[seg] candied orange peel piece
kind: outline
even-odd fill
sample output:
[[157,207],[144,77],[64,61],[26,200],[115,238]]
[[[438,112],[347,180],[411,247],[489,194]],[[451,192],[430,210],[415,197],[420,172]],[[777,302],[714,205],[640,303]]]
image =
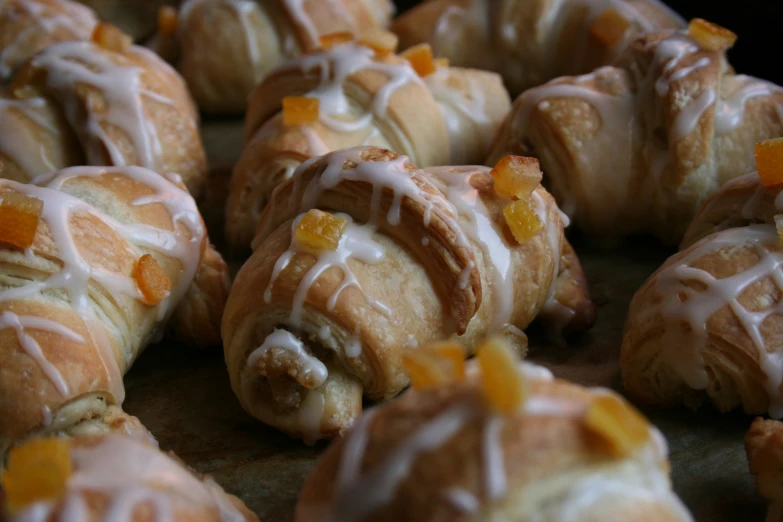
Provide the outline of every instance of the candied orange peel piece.
[[124,33],[118,28],[111,24],[102,22],[97,24],[92,33],[91,40],[104,49],[121,53],[127,51],[132,44],[132,38]]
[[592,36],[605,45],[611,47],[615,45],[625,37],[627,31],[632,23],[621,13],[614,9],[609,8],[602,13],[590,24],[589,30]]
[[465,376],[467,351],[463,345],[454,341],[442,341],[429,344],[403,355],[403,364],[410,378],[412,386],[417,389],[424,389],[462,380]]
[[335,47],[342,44],[353,41],[355,38],[352,32],[342,31],[322,35],[319,40],[321,49],[330,50]]
[[511,414],[518,411],[525,401],[528,395],[528,386],[523,374],[519,370],[519,356],[507,341],[501,337],[493,337],[488,339],[479,346],[477,352],[477,358],[481,371],[482,394],[494,410],[504,414]]
[[588,406],[584,421],[586,426],[592,431],[600,436],[607,443],[609,451],[614,455],[619,456],[627,455],[635,448],[647,442],[650,438],[649,424],[642,414],[624,400],[616,396],[607,394],[596,397]]
[[737,35],[729,30],[700,18],[695,18],[689,23],[688,36],[698,44],[703,49],[709,51],[717,51],[726,50],[733,47],[737,39]]
[[347,220],[343,218],[330,213],[315,209],[310,209],[301,219],[297,225],[295,231],[295,238],[298,244],[307,248],[308,250],[316,252],[328,250],[336,250],[338,246],[340,239],[347,226]]
[[22,249],[31,247],[34,242],[37,229],[43,209],[43,201],[17,192],[8,191],[0,195],[0,242]]
[[540,233],[544,226],[542,220],[526,200],[517,200],[506,206],[503,210],[503,214],[506,222],[512,234],[518,243],[522,244]]
[[426,43],[422,43],[409,48],[400,54],[400,56],[408,61],[420,77],[425,77],[435,72],[436,68],[431,47]]
[[491,171],[494,182],[495,193],[503,197],[527,198],[540,183],[543,178],[538,159],[530,157],[508,155],[502,158]]
[[283,124],[286,126],[292,126],[310,123],[314,122],[318,120],[320,103],[318,98],[313,98],[297,96],[287,96],[282,100],[283,112]]
[[5,493],[6,504],[11,512],[16,512],[37,501],[56,499],[65,492],[68,480],[72,473],[72,463],[70,455],[70,443],[65,439],[51,438],[34,439],[12,448],[9,453],[8,466],[0,481]]
[[167,298],[170,294],[172,283],[169,277],[160,265],[151,254],[144,254],[137,262],[133,275],[138,287],[142,294],[144,303],[150,305],[154,305]]
[[379,55],[387,55],[396,51],[399,40],[395,34],[378,27],[372,27],[362,32],[359,36],[359,43],[374,50]]
[[763,185],[768,186],[774,186],[783,183],[783,138],[775,138],[759,142],[755,147],[755,157],[758,174]]
[[177,33],[179,23],[177,11],[174,7],[166,5],[167,6],[161,6],[158,12],[157,26],[159,33],[165,36],[172,36]]

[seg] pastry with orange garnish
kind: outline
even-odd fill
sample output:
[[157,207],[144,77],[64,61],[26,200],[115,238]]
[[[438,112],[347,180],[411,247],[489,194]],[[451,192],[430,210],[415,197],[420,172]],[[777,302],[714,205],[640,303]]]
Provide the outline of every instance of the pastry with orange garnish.
[[391,403],[368,410],[322,455],[306,480],[296,508],[295,522],[338,521],[344,522],[395,521],[429,522],[450,520],[537,522],[541,521],[692,522],[692,517],[671,488],[666,443],[659,431],[621,396],[604,389],[590,389],[555,378],[545,368],[516,360],[502,341],[492,340],[490,346],[479,346],[478,361],[470,361],[466,377],[413,388]]
[[[287,59],[321,48],[327,48],[353,39],[364,32],[387,26],[394,11],[392,0],[332,0],[328,1],[272,0],[261,2],[250,0],[188,0],[181,3],[177,19],[175,37],[179,47],[177,66],[183,75],[200,109],[210,113],[240,113],[246,108],[248,94],[265,75]],[[158,42],[164,42],[172,24],[170,18],[159,18]],[[372,42],[379,42],[381,46],[388,45],[388,38],[384,44],[373,37]],[[166,53],[173,57],[177,53]]]
[[229,286],[227,265],[208,243],[205,228],[193,198],[175,175],[164,176],[141,167],[73,167],[39,177],[26,184],[0,178],[0,361],[0,456],[16,440],[44,434],[73,435],[116,431],[144,438],[150,436],[137,420],[120,410],[125,394],[122,377],[144,348],[168,332],[195,346],[219,343],[220,321]]
[[284,63],[265,78],[251,94],[245,125],[246,147],[235,168],[226,209],[226,239],[235,250],[246,249],[252,239],[257,222],[275,187],[289,176],[297,166],[311,158],[338,149],[364,145],[382,146],[407,155],[420,166],[480,164],[484,161],[494,135],[510,106],[510,101],[499,76],[485,71],[455,68],[437,61],[426,44],[399,55],[395,54],[396,36],[377,28],[349,41],[345,35],[334,35],[326,50],[310,53]]
[[[307,439],[331,438],[349,425],[361,411],[363,398],[376,401],[390,399],[410,383],[439,382],[464,374],[462,359],[475,352],[475,341],[493,332],[523,352],[528,344],[523,330],[538,318],[551,333],[578,333],[590,327],[596,314],[579,261],[564,236],[564,219],[553,199],[540,184],[529,186],[530,179],[542,179],[532,166],[534,162],[519,158],[502,162],[496,167],[435,167],[417,170],[410,158],[375,146],[339,150],[307,161],[276,189],[261,219],[253,245],[254,253],[239,272],[228,299],[222,327],[225,354],[233,389],[245,409],[254,417],[295,437]],[[487,352],[490,366],[504,365],[500,352]],[[431,366],[432,359],[445,359],[446,365]],[[513,197],[505,196],[508,186],[517,187]]]
[[38,175],[75,165],[137,165],[162,173],[177,173],[194,196],[199,197],[207,176],[206,158],[198,130],[198,115],[183,81],[171,67],[145,48],[132,45],[130,38],[112,25],[100,23],[94,27],[89,41],[71,41],[55,43],[40,51],[17,72],[8,88],[0,91],[0,177],[26,182]]
[[597,67],[612,64],[634,38],[645,32],[685,27],[685,22],[660,0],[427,0],[405,12],[392,23],[391,30],[399,36],[401,50],[425,43],[431,45],[435,55],[449,58],[453,65],[491,70],[501,74],[512,95],[541,84],[559,76],[586,73]]
[[[601,67],[586,75],[562,77],[521,93],[499,132],[488,159],[490,163],[508,154],[536,156],[541,163],[546,185],[575,224],[592,237],[611,243],[623,236],[650,233],[667,243],[677,244],[702,203],[729,179],[753,170],[754,146],[761,141],[783,135],[783,87],[732,71],[725,54],[737,38],[731,31],[696,18],[686,30],[647,33],[628,41],[624,53],[609,67]],[[596,19],[602,28],[617,16]],[[633,3],[616,1],[615,6]],[[764,177],[761,163],[758,171]]]
[[692,407],[711,402],[722,412],[740,408],[749,414],[768,414],[774,418],[783,418],[783,350],[779,335],[783,328],[783,246],[778,227],[783,208],[783,163],[779,162],[783,140],[772,140],[757,147],[758,171],[729,181],[703,205],[686,232],[680,252],[671,257],[638,291],[631,302],[622,350],[621,368],[626,389],[642,401],[665,406],[684,405]]
[[[237,498],[227,493],[213,480],[190,469],[172,454],[165,454],[153,446],[132,438],[116,434],[81,436],[69,439],[55,438],[38,438],[27,441],[11,449],[0,481],[4,494],[0,500],[0,515],[6,522],[19,522],[33,520],[60,520],[64,522],[103,520],[126,522],[145,520],[165,520],[171,522],[258,522],[258,518]],[[149,514],[154,505],[154,518],[146,518],[140,514]]]

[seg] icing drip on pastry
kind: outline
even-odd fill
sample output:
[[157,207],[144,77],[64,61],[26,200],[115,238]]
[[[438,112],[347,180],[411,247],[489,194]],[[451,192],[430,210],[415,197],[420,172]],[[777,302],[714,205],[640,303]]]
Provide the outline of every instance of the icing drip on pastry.
[[320,386],[326,380],[328,373],[325,365],[317,358],[311,355],[306,349],[302,341],[286,330],[275,329],[271,334],[266,337],[261,345],[250,354],[247,360],[247,365],[251,367],[255,365],[260,357],[264,357],[269,350],[274,348],[285,351],[296,358],[303,374],[299,378],[295,377],[299,381],[303,380],[311,382],[314,387]]
[[[776,418],[783,416],[783,400],[780,389],[783,378],[783,366],[780,355],[775,347],[767,348],[761,328],[768,317],[783,313],[783,301],[758,311],[750,311],[740,303],[740,298],[747,289],[758,282],[769,279],[783,292],[783,253],[778,250],[779,237],[774,225],[751,225],[746,227],[727,229],[708,236],[692,246],[678,259],[658,272],[655,289],[661,298],[660,304],[648,313],[660,313],[664,321],[663,361],[674,369],[687,385],[697,390],[705,390],[709,382],[705,362],[701,353],[708,340],[707,323],[712,315],[725,307],[729,308],[757,350],[759,366],[766,377],[764,387],[770,398],[769,414]],[[706,270],[690,266],[700,259],[715,252],[738,248],[750,248],[758,257],[757,263],[741,272],[719,279]],[[783,200],[779,195],[775,203],[778,209],[783,208]],[[697,282],[696,288],[689,286],[687,282]]]
[[282,0],[295,24],[306,34],[307,40],[305,47],[315,46],[319,40],[319,33],[312,19],[305,9],[304,4],[305,0]]
[[[37,363],[41,370],[53,384],[59,393],[64,397],[70,397],[70,391],[67,383],[61,373],[46,357],[37,341],[26,329],[53,333],[75,342],[84,343],[84,338],[72,330],[59,323],[46,319],[33,316],[19,316],[9,311],[0,312],[0,330],[7,328],[15,330],[19,344],[26,353]],[[51,417],[50,410],[47,415]]]
[[[411,83],[423,85],[422,81],[408,62],[394,63],[384,63],[374,60],[375,53],[372,49],[352,42],[338,45],[331,49],[293,59],[280,67],[277,71],[284,71],[294,69],[306,73],[316,68],[320,70],[320,85],[303,96],[319,99],[319,119],[321,123],[339,132],[352,132],[364,129],[372,122],[373,117],[385,118],[391,96],[400,88]],[[388,80],[374,95],[370,111],[351,121],[351,104],[344,91],[344,85],[350,76],[362,70],[377,71],[387,76]]]
[[[121,402],[124,396],[121,378],[122,373],[109,337],[90,302],[89,282],[97,283],[116,302],[124,295],[139,300],[143,297],[134,279],[129,275],[90,265],[79,252],[71,222],[73,217],[80,214],[92,214],[128,241],[126,248],[131,249],[138,258],[141,254],[134,245],[165,254],[179,260],[184,271],[168,297],[158,304],[158,319],[164,320],[185,293],[198,267],[201,244],[205,234],[196,205],[188,193],[156,173],[137,167],[114,168],[74,167],[36,178],[30,185],[3,180],[4,187],[43,201],[41,220],[46,223],[57,250],[57,257],[62,261],[62,269],[43,281],[30,281],[25,284],[0,291],[0,302],[14,301],[61,290],[65,292],[73,308],[79,312],[92,327],[88,328],[98,349],[108,380],[116,399]],[[146,225],[119,222],[84,201],[62,191],[64,183],[71,179],[82,177],[97,177],[114,173],[127,177],[156,190],[156,194],[134,200],[135,205],[161,204],[168,210],[175,228],[179,222],[189,230],[189,236]],[[47,370],[51,364],[25,340],[22,345],[29,353],[32,348],[33,356],[58,390],[67,394],[68,390],[54,373]],[[20,325],[43,329],[43,323],[25,322]],[[68,327],[62,326],[55,332],[67,337]]]
[[[162,151],[157,129],[145,114],[149,109],[144,102],[144,98],[165,104],[172,104],[171,100],[155,92],[142,88],[142,69],[132,65],[119,65],[91,42],[64,42],[50,46],[34,58],[33,65],[47,71],[46,81],[63,102],[67,118],[75,128],[80,129],[84,111],[82,104],[87,103],[85,127],[80,133],[89,162],[98,164],[103,163],[104,151],[108,151],[109,158],[114,165],[121,166],[128,164],[122,151],[107,133],[106,127],[115,127],[124,131],[134,147],[140,165],[153,170],[157,170]],[[81,84],[100,90],[106,106],[102,111],[91,107],[91,94],[84,100],[80,100],[77,95]],[[139,52],[135,49],[128,52]]]
[[355,287],[361,292],[374,309],[388,316],[391,312],[383,303],[372,299],[363,291],[355,275],[348,265],[348,261],[353,259],[368,264],[376,264],[385,256],[384,247],[372,239],[376,227],[369,225],[356,225],[350,216],[345,214],[335,214],[349,221],[335,250],[325,250],[315,253],[297,241],[295,230],[304,213],[295,219],[292,225],[292,239],[290,247],[276,262],[264,295],[265,303],[272,302],[272,289],[279,274],[285,269],[296,254],[304,253],[316,256],[316,262],[302,278],[295,293],[289,318],[290,325],[301,328],[303,308],[310,288],[324,272],[334,267],[339,268],[343,273],[343,280],[327,301],[327,310],[333,311],[339,297],[344,290],[350,287]]
[[[24,171],[28,173],[43,173],[56,170],[46,153],[46,147],[35,138],[25,125],[21,125],[16,122],[17,114],[32,121],[38,126],[50,133],[57,135],[59,133],[58,129],[49,123],[37,110],[46,106],[46,100],[42,98],[32,98],[20,100],[15,100],[0,98],[0,154],[4,155],[9,158]],[[38,151],[30,150],[30,143],[38,144]]]
[[238,522],[245,519],[212,480],[199,480],[180,464],[154,447],[128,437],[110,433],[94,446],[73,447],[70,452],[74,470],[67,484],[67,488],[62,499],[62,509],[56,512],[56,503],[49,501],[37,501],[19,513],[17,520],[29,522],[43,522],[51,519],[59,512],[59,522],[77,522],[90,519],[87,498],[88,493],[100,493],[108,497],[103,519],[107,522],[131,522],[142,505],[150,503],[154,514],[150,520],[162,522],[175,520],[175,513],[199,507],[215,509],[223,522]]
[[88,38],[97,22],[93,12],[87,7],[76,2],[61,0],[50,0],[61,13],[56,13],[42,2],[35,0],[27,0],[23,1],[16,1],[10,9],[23,9],[30,17],[33,23],[4,46],[0,53],[0,80],[7,80],[12,73],[11,60],[17,61],[21,58],[20,53],[24,52],[26,46],[34,42],[43,34],[51,34],[56,32],[60,34],[69,33],[67,37],[58,37],[62,40],[67,39],[79,40]]
[[[783,92],[783,88],[766,81],[743,75],[737,75],[736,79],[742,81],[742,86],[738,89],[727,99],[723,100],[718,104],[715,116],[715,132],[719,135],[727,135],[736,129],[742,121],[744,113],[744,108],[747,102],[755,97],[768,96]],[[783,123],[783,108],[778,103],[776,106],[779,118]]]

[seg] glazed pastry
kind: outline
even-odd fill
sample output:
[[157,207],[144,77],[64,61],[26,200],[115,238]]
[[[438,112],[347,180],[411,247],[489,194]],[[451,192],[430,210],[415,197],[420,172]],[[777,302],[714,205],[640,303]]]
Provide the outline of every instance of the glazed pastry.
[[783,424],[779,421],[756,418],[748,432],[745,439],[745,446],[751,475],[755,477],[757,488],[761,494],[771,502],[767,514],[766,522],[780,522],[783,518],[783,477],[780,472],[783,468]]
[[112,434],[103,436],[86,436],[70,439],[44,438],[28,442],[11,450],[7,469],[1,479],[5,495],[2,500],[4,519],[10,522],[58,520],[64,522],[79,522],[93,520],[109,520],[119,522],[162,520],[173,522],[258,522],[258,518],[237,498],[228,494],[210,477],[199,475],[188,468],[173,455],[160,452],[157,448],[127,437]]
[[455,65],[493,70],[501,74],[510,91],[515,94],[560,76],[586,73],[597,67],[613,63],[634,37],[647,32],[685,27],[684,20],[658,0],[564,0],[560,1],[536,0],[429,0],[400,15],[390,28],[399,35],[402,49],[425,42],[429,43],[437,54],[449,58]]
[[778,86],[747,76],[734,74],[726,60],[724,49],[733,43],[734,34],[706,22],[694,19],[688,32],[650,33],[633,41],[618,67],[605,67],[585,76],[563,78],[525,92],[519,97],[499,134],[489,161],[507,154],[525,154],[540,158],[546,183],[561,206],[579,227],[594,237],[611,240],[628,234],[651,233],[669,243],[678,243],[700,205],[728,179],[753,170],[753,146],[760,141],[783,134],[783,90]]
[[632,394],[647,402],[669,406],[683,403],[693,407],[710,400],[721,412],[741,407],[749,414],[769,413],[774,418],[783,417],[783,366],[780,359],[781,301],[783,250],[776,225],[783,213],[782,185],[766,187],[754,173],[729,182],[707,201],[688,230],[679,253],[670,258],[636,293],[630,307],[622,350],[621,366],[625,387]]
[[150,37],[155,31],[158,18],[158,11],[161,7],[175,5],[181,2],[177,0],[135,0],[131,2],[124,0],[78,0],[82,3],[91,7],[102,21],[105,21],[117,26],[136,41]]
[[[237,275],[226,306],[222,327],[225,355],[234,391],[249,414],[291,435],[311,440],[331,437],[348,426],[362,409],[362,396],[372,400],[389,399],[409,384],[402,366],[403,353],[425,343],[455,335],[469,346],[492,330],[503,333],[523,352],[527,341],[522,331],[539,315],[555,330],[580,331],[591,325],[595,312],[579,262],[563,235],[563,218],[553,199],[538,183],[540,176],[501,163],[492,173],[485,167],[440,167],[418,171],[406,157],[378,147],[344,149],[308,161],[275,191],[259,225],[252,256]],[[528,174],[527,182],[511,182]]]
[[[483,346],[479,350],[479,364],[469,366],[465,381],[433,383],[418,390],[416,386],[394,402],[366,411],[340,440],[333,442],[307,478],[299,498],[295,518],[296,522],[335,521],[347,522],[408,520],[414,522],[450,520],[535,522],[589,522],[692,521],[688,512],[670,488],[666,443],[660,432],[618,395],[606,389],[589,389],[553,378],[547,369],[524,362],[519,366]],[[491,358],[507,367],[484,364]]]
[[[204,325],[187,325],[184,321],[204,321],[197,299],[220,301],[221,297],[205,297],[218,263],[208,257],[206,233],[194,201],[174,174],[166,177],[139,167],[74,167],[37,178],[30,184],[0,180],[0,344],[0,454],[13,442],[33,434],[103,431],[100,426],[132,431],[133,426],[120,426],[112,406],[121,405],[124,395],[122,377],[142,350],[161,336],[168,318],[177,332],[201,331]],[[191,300],[187,309],[175,312],[177,305]],[[206,271],[203,281],[193,280]]]
[[320,36],[331,32],[348,32],[357,33],[365,29],[387,25],[393,12],[393,3],[389,0],[186,0],[180,8],[177,35],[180,45],[179,67],[200,108],[205,111],[217,113],[240,112],[245,109],[248,94],[267,72],[286,59],[317,48]]
[[38,175],[73,165],[139,165],[161,173],[177,172],[195,198],[200,194],[207,172],[205,155],[198,132],[198,116],[182,80],[168,65],[146,49],[130,45],[129,38],[110,25],[98,24],[90,42],[61,42],[50,46],[34,57],[28,66],[18,73],[10,89],[0,94],[0,177],[26,182]]
[[424,167],[437,165],[478,164],[484,161],[493,137],[510,107],[508,96],[498,76],[492,73],[437,65],[426,47],[409,56],[410,61],[394,55],[394,37],[389,33],[376,32],[365,37],[360,42],[348,41],[324,50],[287,62],[266,77],[251,95],[246,122],[246,147],[234,171],[226,213],[226,236],[230,246],[238,250],[249,244],[260,215],[274,188],[305,160],[333,150],[362,145],[386,147],[409,156],[413,162]]
[[89,8],[78,3],[67,0],[1,0],[0,5],[0,84],[10,79],[14,71],[35,54],[56,42],[67,41],[89,40],[94,28],[98,22],[96,16]]

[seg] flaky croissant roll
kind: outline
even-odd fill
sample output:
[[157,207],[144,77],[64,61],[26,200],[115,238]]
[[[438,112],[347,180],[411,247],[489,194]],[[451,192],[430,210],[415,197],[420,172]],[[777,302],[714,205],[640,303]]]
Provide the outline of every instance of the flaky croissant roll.
[[449,58],[455,65],[493,70],[501,74],[511,92],[515,94],[560,76],[586,73],[599,66],[612,64],[635,36],[651,31],[682,28],[685,24],[679,16],[657,0],[430,0],[404,13],[394,21],[390,29],[399,35],[402,49],[425,42],[430,44],[438,55]]
[[85,436],[69,439],[45,438],[30,441],[12,450],[6,470],[1,479],[5,495],[2,501],[4,519],[10,522],[35,520],[72,522],[96,520],[110,520],[118,522],[139,522],[149,520],[164,520],[172,522],[258,522],[258,518],[237,498],[227,493],[210,477],[197,474],[172,455],[163,453],[155,447],[121,435],[110,434],[102,436]]
[[[406,157],[380,148],[361,147],[337,151],[308,161],[275,191],[254,239],[254,253],[240,271],[229,296],[223,320],[224,350],[233,388],[244,408],[257,418],[296,437],[311,439],[330,437],[349,425],[361,410],[362,396],[375,400],[390,399],[409,383],[401,364],[404,353],[424,343],[456,334],[469,345],[492,330],[502,332],[522,350],[526,344],[523,330],[541,313],[558,328],[577,330],[590,326],[595,313],[580,265],[563,236],[562,216],[552,198],[541,186],[515,203],[493,190],[493,176],[483,167],[442,167],[418,171]],[[504,214],[511,220],[516,236],[504,224]]]
[[56,42],[67,41],[89,40],[93,30],[98,21],[92,10],[85,6],[69,0],[3,0],[0,4],[0,84],[10,79],[14,71],[35,54]]
[[[297,504],[296,522],[380,522],[400,520],[423,522],[449,520],[536,522],[547,521],[606,522],[689,521],[693,519],[670,487],[666,443],[659,431],[619,396],[608,390],[592,390],[556,379],[546,369],[525,363],[504,369],[503,375],[490,375],[487,367],[469,366],[466,381],[410,390],[394,402],[366,411],[340,440],[333,442],[307,478]],[[504,393],[514,396],[511,379],[523,379],[525,395],[500,412],[488,399],[486,388],[508,386]]]
[[139,165],[161,173],[178,173],[192,194],[199,197],[207,172],[205,155],[198,132],[198,115],[181,78],[168,65],[146,49],[130,45],[129,39],[112,26],[99,23],[93,34],[93,41],[55,43],[36,55],[15,78],[10,89],[0,93],[0,177],[25,182],[38,175],[73,165]]
[[729,182],[706,203],[688,230],[680,252],[670,258],[638,291],[631,302],[622,349],[621,366],[625,387],[632,394],[648,402],[667,406],[683,404],[693,407],[710,400],[722,412],[742,407],[747,414],[767,413],[776,418],[783,416],[782,375],[779,336],[783,326],[781,307],[783,249],[775,224],[775,215],[783,212],[782,186],[764,187],[755,173]]
[[767,512],[766,522],[780,522],[783,518],[783,477],[781,473],[783,469],[783,424],[779,421],[756,418],[745,437],[745,446],[750,472],[755,478],[758,491],[771,502]]
[[[0,368],[0,453],[5,451],[9,444],[32,433],[80,431],[78,425],[89,422],[94,429],[113,427],[113,421],[100,419],[106,415],[116,416],[111,407],[122,403],[124,396],[122,376],[147,344],[160,337],[169,317],[178,331],[188,331],[186,320],[204,321],[203,316],[188,309],[175,312],[177,305],[190,300],[197,274],[214,271],[219,263],[209,257],[205,230],[194,201],[174,175],[168,178],[140,167],[74,167],[37,178],[30,185],[0,179],[0,311],[0,353],[4,362]],[[133,426],[120,426],[124,432]]]
[[240,112],[246,107],[248,94],[267,72],[286,59],[318,48],[320,35],[338,32],[350,32],[356,34],[365,29],[387,25],[394,10],[391,0],[274,0],[261,2],[248,0],[186,0],[180,10],[177,23],[167,24],[160,28],[161,37],[177,38],[180,48],[179,67],[200,108],[205,111],[217,113]]
[[709,37],[709,31],[726,31],[704,22],[693,21],[690,31],[648,34],[633,41],[618,67],[601,67],[589,75],[561,78],[521,94],[498,136],[490,161],[506,154],[525,154],[540,158],[547,185],[568,215],[590,235],[611,239],[628,234],[650,232],[667,242],[677,243],[702,202],[728,179],[753,170],[753,144],[783,134],[783,89],[756,78],[733,74],[723,51]]
[[[370,48],[378,42],[348,42],[287,62],[268,76],[252,93],[246,121],[246,147],[235,168],[226,210],[226,238],[232,247],[239,249],[249,244],[261,213],[275,187],[290,175],[299,164],[311,157],[342,148],[364,145],[385,147],[407,155],[420,166],[481,163],[486,157],[492,138],[510,108],[510,101],[499,77],[492,73],[444,66],[437,69],[430,56],[424,62],[431,67],[423,78],[410,62],[393,54],[393,45],[382,53]],[[285,102],[317,104],[309,117],[292,123],[285,121],[297,107],[289,106],[275,116]],[[292,96],[304,96],[305,101]]]

